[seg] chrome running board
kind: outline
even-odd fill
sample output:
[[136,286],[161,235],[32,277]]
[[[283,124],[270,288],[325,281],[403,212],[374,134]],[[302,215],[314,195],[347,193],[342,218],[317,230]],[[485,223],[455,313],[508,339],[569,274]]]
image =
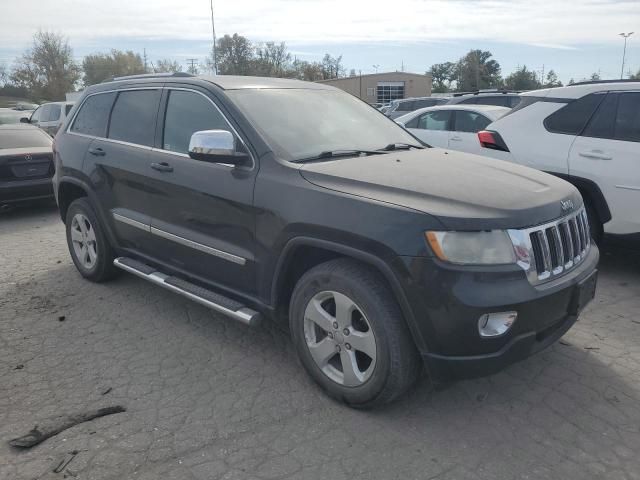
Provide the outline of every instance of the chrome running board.
[[114,266],[126,271],[205,306],[219,313],[223,314],[250,326],[256,326],[261,321],[261,314],[247,307],[236,301],[210,290],[203,288],[177,277],[167,275],[148,265],[128,257],[118,257],[113,262]]

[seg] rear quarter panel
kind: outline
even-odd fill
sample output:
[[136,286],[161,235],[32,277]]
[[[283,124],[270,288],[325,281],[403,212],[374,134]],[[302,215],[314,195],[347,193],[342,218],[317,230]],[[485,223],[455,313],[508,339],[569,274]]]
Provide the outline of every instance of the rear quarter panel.
[[543,123],[547,117],[565,105],[564,103],[538,102],[501,118],[490,124],[486,129],[498,132],[502,137],[511,152],[500,159],[503,159],[544,171],[568,174],[568,155],[575,136],[548,132]]

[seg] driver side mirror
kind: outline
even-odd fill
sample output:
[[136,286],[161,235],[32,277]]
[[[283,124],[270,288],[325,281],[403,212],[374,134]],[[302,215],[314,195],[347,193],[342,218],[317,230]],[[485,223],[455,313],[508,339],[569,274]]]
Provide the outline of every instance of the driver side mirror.
[[205,130],[192,133],[189,145],[189,156],[193,159],[218,163],[226,163],[236,165],[241,165],[246,163],[249,159],[249,155],[245,153],[236,151],[236,138],[232,133],[226,130]]
[[30,123],[30,121],[29,117],[21,117],[20,119],[20,123]]

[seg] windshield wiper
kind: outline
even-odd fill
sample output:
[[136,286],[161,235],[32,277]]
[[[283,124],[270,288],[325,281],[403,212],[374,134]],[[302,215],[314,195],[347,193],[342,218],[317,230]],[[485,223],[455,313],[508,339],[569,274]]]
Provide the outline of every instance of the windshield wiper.
[[340,157],[356,156],[367,155],[378,155],[384,153],[384,151],[380,150],[347,149],[337,150],[324,151],[314,156],[293,160],[291,161],[294,163],[302,163],[326,159],[330,159]]
[[426,148],[424,146],[405,143],[392,143],[390,144],[389,144],[385,147],[378,150],[379,151],[390,151],[404,149],[416,148],[417,149],[422,149]]

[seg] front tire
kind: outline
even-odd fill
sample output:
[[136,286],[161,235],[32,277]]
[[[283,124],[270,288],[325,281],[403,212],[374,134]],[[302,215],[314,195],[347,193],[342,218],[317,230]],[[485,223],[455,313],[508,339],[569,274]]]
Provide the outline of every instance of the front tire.
[[415,381],[421,369],[420,359],[397,302],[381,276],[376,270],[350,259],[337,259],[314,267],[302,276],[295,287],[290,304],[290,326],[292,338],[303,366],[315,381],[331,396],[353,407],[370,408],[391,402],[408,389]]
[[113,264],[114,254],[91,204],[87,198],[83,197],[72,202],[68,208],[65,221],[67,242],[72,259],[76,267],[82,276],[93,282],[101,282],[106,281],[114,277],[117,271]]

